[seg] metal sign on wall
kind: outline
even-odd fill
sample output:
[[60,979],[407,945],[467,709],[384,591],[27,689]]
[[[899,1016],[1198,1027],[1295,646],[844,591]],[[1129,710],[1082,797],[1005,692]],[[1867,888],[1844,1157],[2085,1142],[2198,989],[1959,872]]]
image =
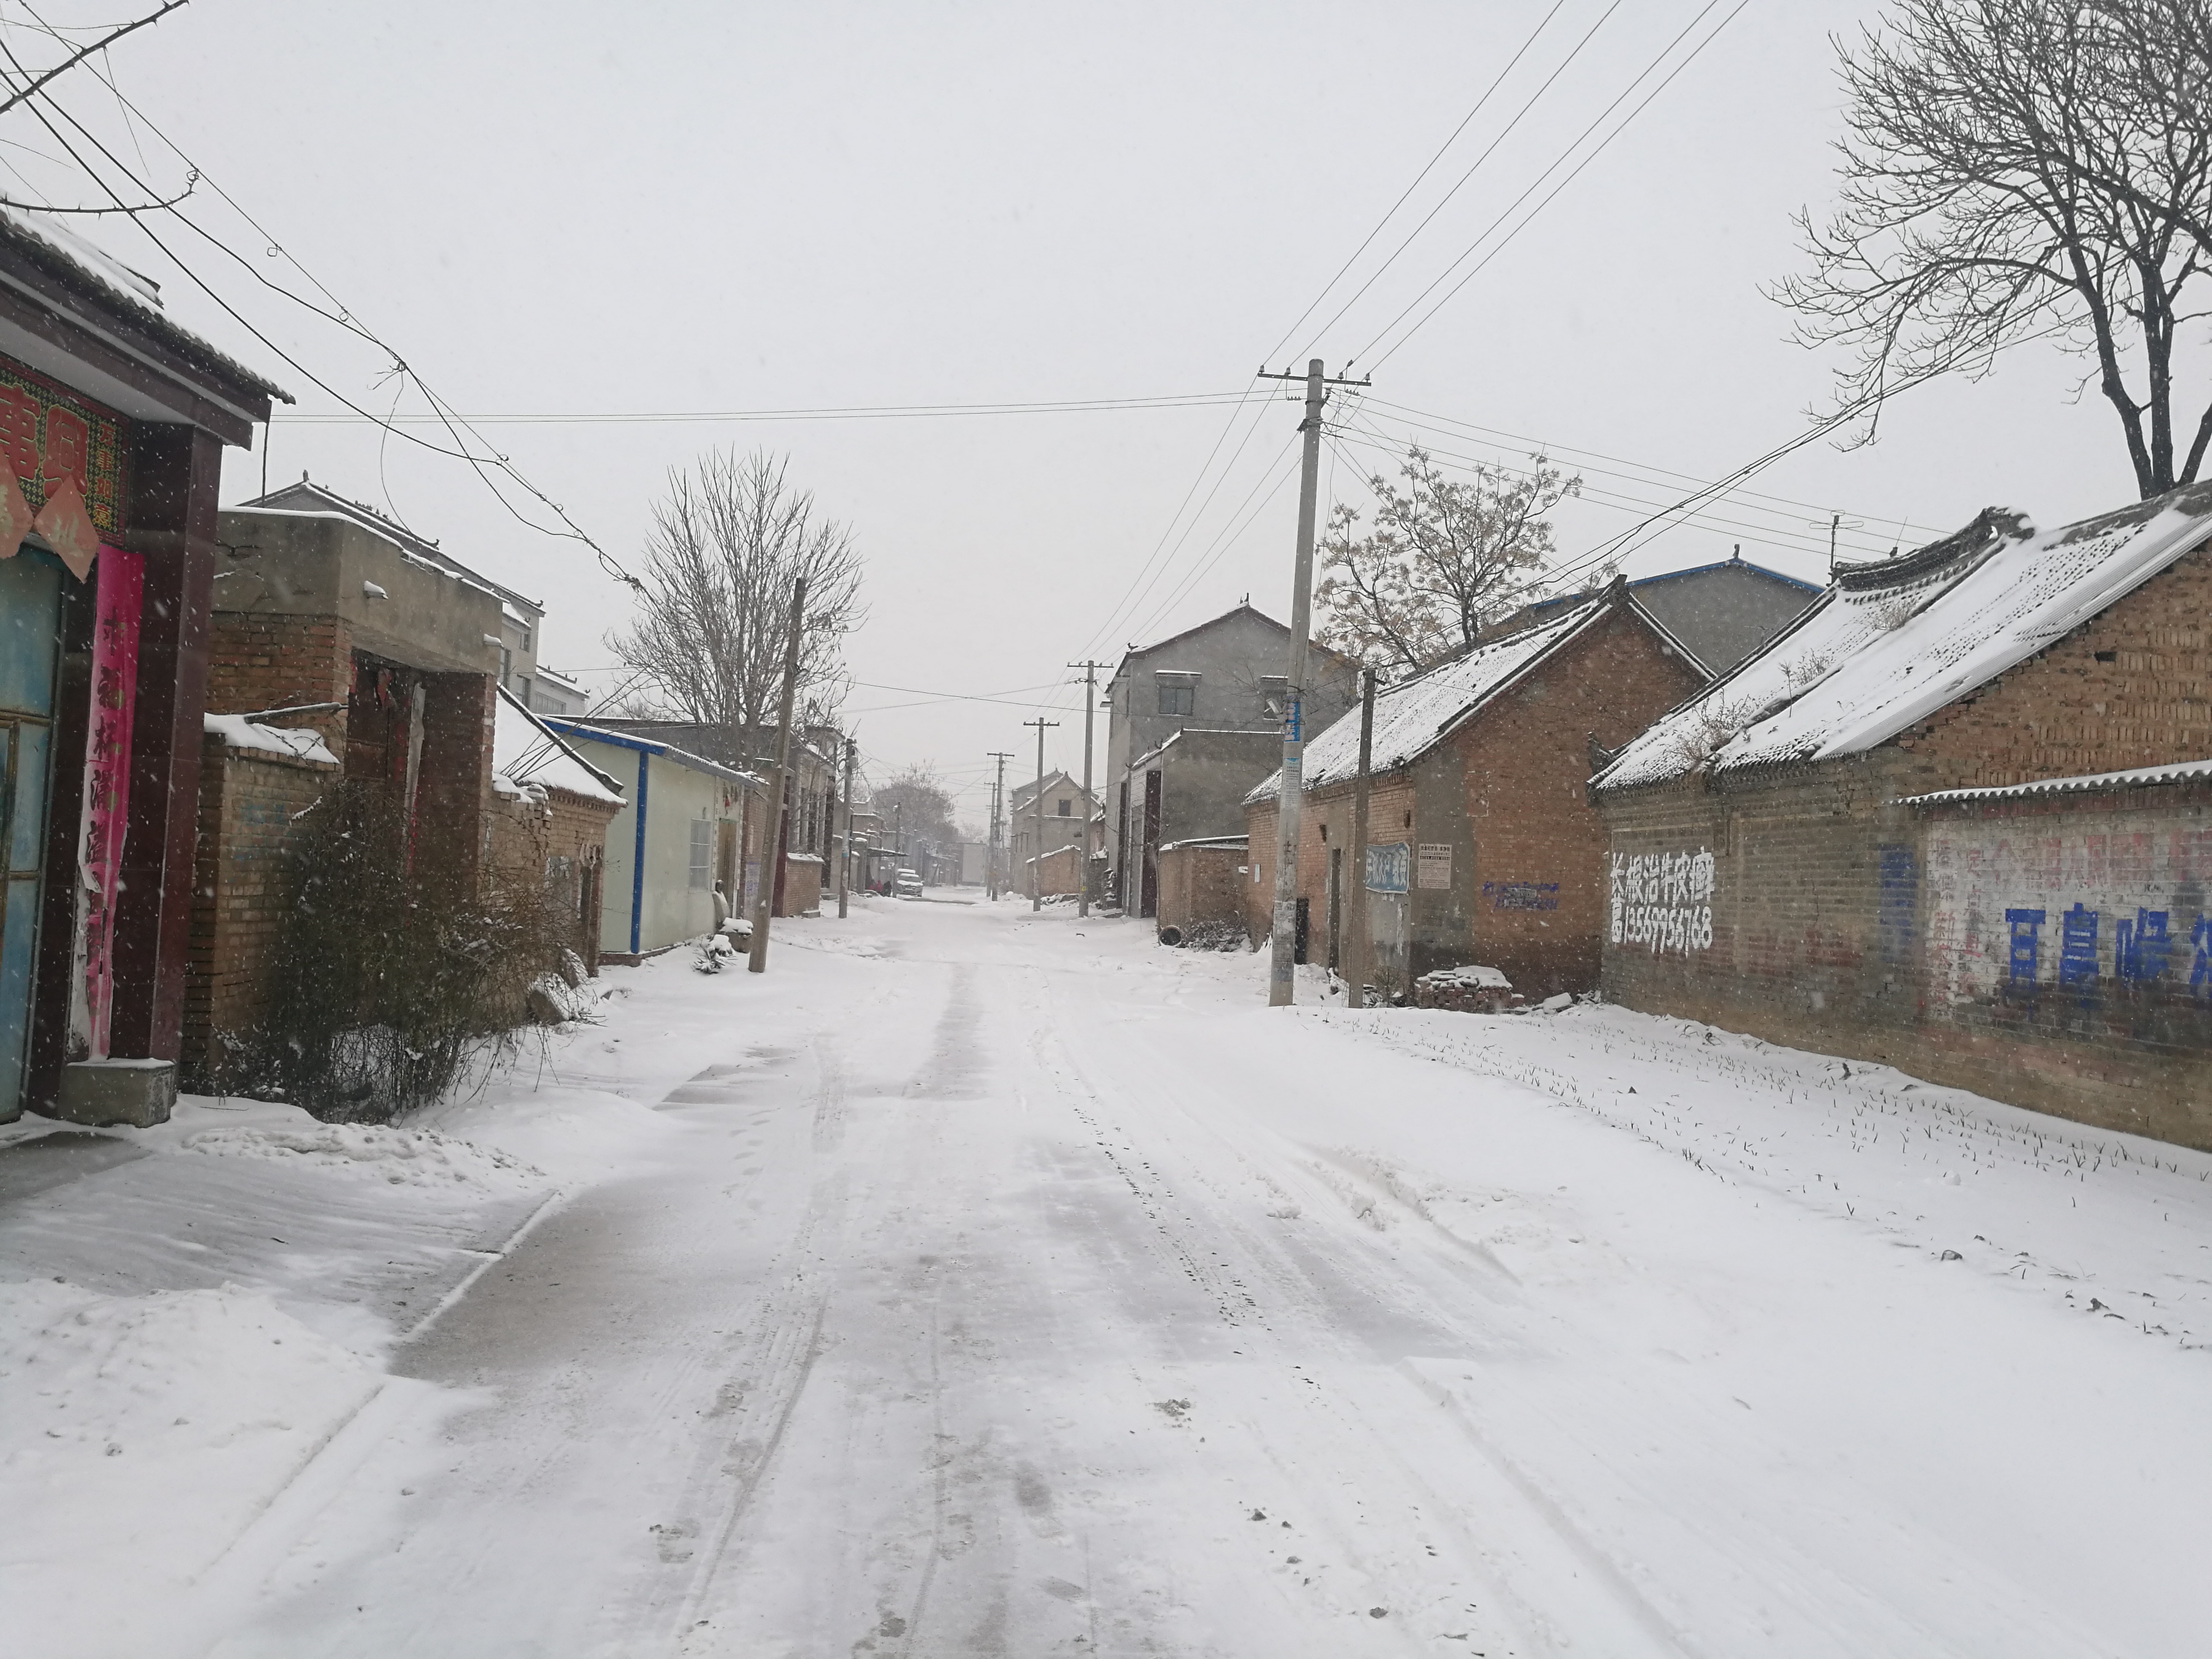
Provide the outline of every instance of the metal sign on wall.
[[1411,862],[1411,848],[1406,842],[1368,846],[1365,850],[1365,886],[1370,890],[1391,893],[1403,893],[1407,891]]

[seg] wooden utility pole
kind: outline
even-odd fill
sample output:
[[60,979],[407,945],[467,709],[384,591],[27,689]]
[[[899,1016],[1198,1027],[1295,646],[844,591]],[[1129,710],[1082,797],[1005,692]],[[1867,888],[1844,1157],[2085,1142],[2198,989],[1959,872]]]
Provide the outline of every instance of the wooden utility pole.
[[1092,859],[1091,803],[1092,786],[1094,718],[1097,702],[1095,673],[1106,665],[1087,660],[1066,665],[1085,671],[1085,707],[1082,811],[1084,815],[1081,862],[1078,878],[1079,885],[1079,916],[1089,916],[1089,883]]
[[852,840],[853,795],[858,743],[849,737],[846,739],[843,775],[842,817],[836,886],[838,917],[845,920],[848,914],[848,876],[853,853]]
[[805,623],[805,578],[799,577],[794,582],[780,707],[780,721],[776,763],[770,779],[770,803],[766,823],[767,837],[763,860],[763,869],[748,965],[750,973],[765,972],[771,918],[788,809],[786,794],[801,636]]
[[997,774],[994,787],[987,878],[987,896],[994,902],[1006,886],[1006,872],[1002,866],[1004,853],[1004,837],[1002,830],[1002,811],[1005,800],[1005,770],[1007,761],[1015,757],[1012,751],[989,751],[988,757],[997,763]]
[[1363,1007],[1369,943],[1368,907],[1364,871],[1369,829],[1370,788],[1376,678],[1374,669],[1363,669],[1358,758],[1355,779],[1352,843],[1349,852],[1352,887],[1346,957],[1348,1007]]
[[1035,726],[1037,730],[1036,780],[1032,803],[1034,853],[1030,863],[1030,894],[1032,899],[1033,913],[1042,909],[1042,787],[1044,780],[1044,754],[1046,729],[1058,726],[1058,723],[1040,719],[1021,723],[1025,726]]
[[1269,1006],[1287,1006],[1294,1002],[1296,951],[1298,846],[1303,803],[1304,700],[1305,696],[1322,410],[1328,386],[1368,384],[1325,377],[1323,360],[1310,359],[1304,374],[1261,373],[1261,378],[1305,382],[1304,447],[1294,568],[1287,693],[1278,798],[1277,859],[1271,933]]

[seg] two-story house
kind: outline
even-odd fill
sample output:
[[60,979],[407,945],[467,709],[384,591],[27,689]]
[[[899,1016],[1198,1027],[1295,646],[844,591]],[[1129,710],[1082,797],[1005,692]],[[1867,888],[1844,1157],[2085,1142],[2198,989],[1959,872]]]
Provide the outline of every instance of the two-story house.
[[[1152,915],[1157,896],[1156,855],[1163,842],[1244,833],[1243,795],[1279,761],[1291,632],[1248,604],[1125,656],[1105,688],[1109,708],[1105,778],[1109,890],[1130,914]],[[1322,731],[1358,700],[1357,665],[1317,644],[1309,647],[1310,673],[1304,715],[1309,734]],[[1173,738],[1175,766],[1155,763]]]

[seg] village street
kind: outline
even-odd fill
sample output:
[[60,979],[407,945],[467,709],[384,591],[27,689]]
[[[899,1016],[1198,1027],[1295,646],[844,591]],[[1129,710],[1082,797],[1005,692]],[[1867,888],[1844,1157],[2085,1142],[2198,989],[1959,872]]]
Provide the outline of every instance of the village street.
[[[2179,1656],[2197,1650],[2212,1602],[2195,1547],[2210,1530],[2212,1158],[2092,1133],[1899,1078],[1601,1006],[1516,1018],[1260,1006],[1264,957],[1161,950],[1141,925],[956,896],[779,924],[769,975],[696,974],[685,952],[608,975],[632,988],[477,1097],[404,1130],[342,1131],[274,1108],[229,1131],[189,1105],[143,1157],[15,1206],[0,1237],[11,1277],[52,1269],[54,1318],[103,1331],[94,1362],[7,1366],[9,1651],[245,1656],[1373,1654]],[[201,1281],[103,1281],[100,1184],[137,1176],[137,1226],[207,1239],[148,1206],[230,1170],[276,1182]],[[422,1325],[422,1291],[362,1289],[428,1220],[394,1163],[434,1158],[513,1230]],[[253,1344],[156,1333],[144,1310],[222,1296],[258,1310]],[[213,1373],[294,1362],[269,1334],[321,1370],[278,1371],[270,1399]],[[99,1514],[100,1476],[135,1465],[137,1498]],[[389,1233],[340,1235],[337,1219],[380,1205]],[[99,1574],[136,1574],[138,1606],[100,1596]],[[151,1407],[130,1386],[152,1364],[164,1385]]]

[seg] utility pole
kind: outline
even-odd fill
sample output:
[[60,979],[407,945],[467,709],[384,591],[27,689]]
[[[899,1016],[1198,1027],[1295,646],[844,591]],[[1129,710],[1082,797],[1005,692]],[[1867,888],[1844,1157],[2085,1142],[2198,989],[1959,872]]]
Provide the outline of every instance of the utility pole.
[[1294,1002],[1298,847],[1303,802],[1304,701],[1307,666],[1322,410],[1329,385],[1369,385],[1369,381],[1326,378],[1322,359],[1311,359],[1304,375],[1260,370],[1260,378],[1305,381],[1304,447],[1295,559],[1287,696],[1278,800],[1277,859],[1271,933],[1269,1006],[1288,1006]]
[[1020,723],[1024,726],[1035,726],[1037,730],[1036,780],[1032,803],[1034,853],[1030,863],[1030,890],[1033,913],[1042,910],[1042,786],[1044,780],[1045,732],[1049,727],[1056,727],[1059,724],[1040,719]]
[[1078,880],[1079,884],[1079,917],[1089,917],[1089,880],[1092,860],[1091,800],[1092,787],[1093,742],[1095,708],[1097,704],[1095,672],[1107,665],[1088,660],[1066,666],[1085,670],[1085,708],[1082,810],[1084,813],[1083,850]]
[[847,919],[848,912],[848,876],[853,853],[852,840],[853,796],[857,751],[857,740],[848,736],[847,739],[843,779],[842,821],[836,888],[839,919]]
[[987,896],[994,902],[1005,887],[1005,875],[1001,866],[1003,847],[1001,812],[1005,798],[1005,769],[1006,762],[1015,757],[1012,751],[989,751],[988,757],[997,762],[997,774],[994,787],[987,876]]
[[770,781],[770,808],[767,820],[768,838],[763,860],[763,876],[756,904],[755,925],[748,965],[750,973],[765,972],[769,931],[788,812],[786,793],[801,637],[805,623],[805,580],[802,575],[794,580],[781,699],[776,763]]
[[1347,970],[1347,1007],[1363,1007],[1369,940],[1367,890],[1364,875],[1369,830],[1370,789],[1376,675],[1372,668],[1363,669],[1359,746],[1354,790],[1353,822],[1350,854],[1352,884],[1346,964]]

